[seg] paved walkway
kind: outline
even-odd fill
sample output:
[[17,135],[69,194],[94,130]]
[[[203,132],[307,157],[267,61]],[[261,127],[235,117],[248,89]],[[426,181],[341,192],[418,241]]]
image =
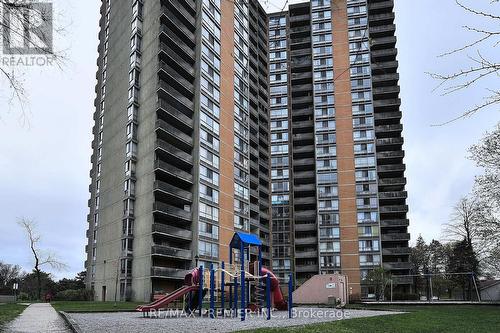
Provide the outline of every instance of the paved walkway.
[[22,314],[6,327],[5,333],[69,333],[71,332],[64,321],[49,303],[38,303],[31,305],[24,310]]

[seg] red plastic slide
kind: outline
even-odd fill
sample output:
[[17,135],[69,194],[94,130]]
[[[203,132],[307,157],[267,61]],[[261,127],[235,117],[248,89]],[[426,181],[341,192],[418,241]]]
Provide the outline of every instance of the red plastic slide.
[[142,312],[148,312],[152,310],[157,310],[163,308],[167,305],[185,295],[190,292],[198,289],[199,287],[195,285],[189,286],[185,285],[171,293],[147,305],[142,305],[136,308],[137,311]]
[[271,279],[271,289],[274,306],[277,310],[283,311],[288,309],[288,305],[286,301],[284,299],[280,286],[279,280],[273,272],[264,267],[262,267],[261,271],[261,275],[267,275],[269,272]]

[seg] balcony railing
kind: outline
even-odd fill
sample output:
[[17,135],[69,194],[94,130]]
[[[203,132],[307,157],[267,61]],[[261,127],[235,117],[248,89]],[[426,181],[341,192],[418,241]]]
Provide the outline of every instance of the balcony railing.
[[172,279],[183,280],[185,276],[188,272],[187,270],[174,268],[159,267],[153,266],[151,270],[151,276],[153,277],[166,278]]
[[191,250],[175,248],[173,247],[157,245],[153,245],[151,250],[152,255],[156,255],[169,257],[177,259],[190,260],[192,259],[192,252]]
[[191,212],[160,202],[155,202],[154,204],[153,211],[157,212],[158,213],[186,221],[187,222],[191,222]]

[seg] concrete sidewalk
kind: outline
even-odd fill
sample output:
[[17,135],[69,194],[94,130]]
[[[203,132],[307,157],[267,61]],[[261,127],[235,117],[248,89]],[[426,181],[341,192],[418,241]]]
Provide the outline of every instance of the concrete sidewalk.
[[37,332],[44,333],[53,332],[70,333],[71,331],[67,326],[65,322],[49,303],[37,303],[31,305],[25,309],[23,313],[7,326],[5,332],[8,333],[33,333]]

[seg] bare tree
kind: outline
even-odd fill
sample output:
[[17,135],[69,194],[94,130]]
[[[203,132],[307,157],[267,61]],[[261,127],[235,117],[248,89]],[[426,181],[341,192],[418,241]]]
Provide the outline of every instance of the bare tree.
[[500,245],[500,225],[499,221],[495,216],[493,209],[488,203],[476,195],[470,195],[461,199],[454,208],[450,222],[444,225],[443,232],[445,239],[449,241],[456,241],[465,240],[468,246],[471,247],[478,256],[481,266],[485,272],[491,271],[495,265],[500,265],[496,260],[498,260],[498,248]]
[[[62,34],[66,29],[55,25],[53,12],[46,7],[42,6],[32,0],[0,0],[0,8],[2,15],[0,18],[0,26],[3,39],[0,43],[6,42],[4,46],[14,40],[18,40],[26,48],[31,50],[30,54],[36,54],[46,57],[50,63],[61,69],[66,61],[66,54],[64,50],[55,50],[51,44],[50,47],[37,42],[35,40],[46,42],[53,39],[53,33]],[[9,86],[7,99],[10,105],[17,101],[21,107],[24,116],[24,108],[28,100],[27,93],[25,89],[23,78],[25,72],[22,66],[0,66],[0,76]],[[47,22],[52,21],[52,31],[46,31],[40,28],[40,22]],[[1,65],[6,65],[3,61]],[[3,55],[10,56],[9,54]]]
[[[475,33],[478,37],[464,46],[442,54],[438,57],[447,57],[454,54],[463,53],[468,51],[472,51],[474,55],[465,55],[471,64],[469,68],[462,68],[454,72],[445,74],[433,73],[427,73],[433,78],[441,81],[439,85],[436,89],[443,89],[443,96],[476,86],[486,78],[500,75],[500,59],[492,59],[484,55],[489,49],[493,49],[500,44],[500,15],[493,14],[485,11],[478,10],[468,6],[457,0],[455,0],[458,6],[468,13],[485,20],[485,25],[492,24],[497,28],[486,28],[464,25],[463,28],[467,31]],[[500,104],[500,86],[486,88],[488,92],[482,101],[470,107],[460,115],[438,126],[444,125],[463,118],[469,117],[481,110],[491,106]],[[498,6],[499,0],[490,0],[489,2],[492,7],[492,11],[499,10]]]
[[41,299],[41,275],[43,267],[48,266],[53,269],[60,270],[67,268],[67,265],[63,263],[59,260],[55,254],[45,251],[44,251],[39,248],[41,237],[36,230],[36,224],[31,220],[23,218],[18,221],[18,223],[25,231],[29,241],[30,249],[32,253],[34,260],[34,269],[37,279],[37,291],[38,299]]
[[7,285],[12,282],[19,278],[21,276],[21,272],[22,270],[20,266],[16,265],[6,264],[2,262],[0,262],[0,288]]

